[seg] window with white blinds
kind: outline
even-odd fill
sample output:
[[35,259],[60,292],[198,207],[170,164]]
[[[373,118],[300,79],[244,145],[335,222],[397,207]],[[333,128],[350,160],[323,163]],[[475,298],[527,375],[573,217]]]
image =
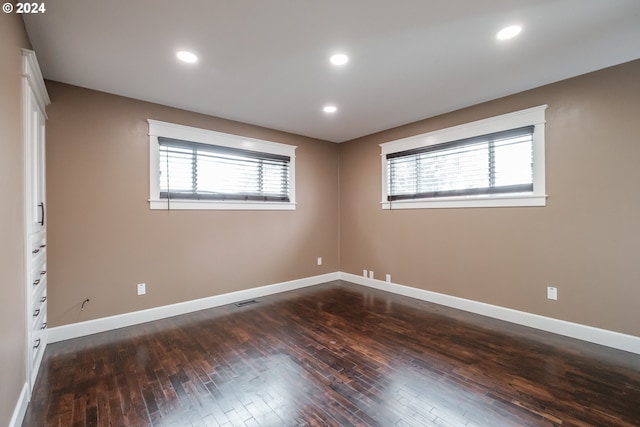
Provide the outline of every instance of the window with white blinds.
[[488,194],[533,192],[533,170],[532,166],[533,142],[533,126],[521,128],[395,153],[387,154],[388,201],[411,199]]
[[295,210],[295,146],[156,121],[148,119],[150,140],[150,209],[250,209]]
[[272,154],[190,142],[159,137],[160,153],[160,199],[169,199],[268,201],[289,202],[289,173],[290,157]]
[[381,145],[383,161],[383,209],[405,208],[496,206],[540,206],[545,204],[544,175],[544,110],[547,106],[542,106],[418,136]]

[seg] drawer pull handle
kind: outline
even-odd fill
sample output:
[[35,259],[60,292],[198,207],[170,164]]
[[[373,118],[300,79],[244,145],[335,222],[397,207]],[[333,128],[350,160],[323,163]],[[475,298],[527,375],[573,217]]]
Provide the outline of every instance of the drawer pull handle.
[[33,286],[37,286],[40,282],[40,279],[36,279],[33,283]]
[[32,253],[32,254],[36,254],[39,253],[40,249],[38,248],[37,248],[33,250]]
[[42,221],[38,221],[42,227],[43,225],[44,227],[45,219],[45,211],[44,202],[42,202],[37,205],[41,208],[41,215],[42,213],[41,220]]
[[33,317],[37,317],[40,313],[41,310],[40,309],[36,309],[34,312]]
[[34,349],[38,349],[41,343],[41,339],[37,339],[35,342],[35,345],[33,347]]
[[46,270],[42,270],[44,271],[41,271],[40,275],[44,275],[48,272]]
[[46,244],[43,244],[38,247],[42,248],[45,248],[46,246]]
[[43,303],[47,300],[47,296],[43,296],[40,301],[42,303]]
[[41,329],[46,329],[47,327],[47,322],[44,322],[41,326],[40,330]]

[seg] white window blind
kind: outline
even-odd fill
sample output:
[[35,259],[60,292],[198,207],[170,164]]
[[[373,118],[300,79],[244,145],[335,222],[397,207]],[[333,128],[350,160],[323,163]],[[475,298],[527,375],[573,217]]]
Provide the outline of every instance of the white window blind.
[[221,200],[290,202],[290,164],[291,160],[289,156],[186,141],[162,137],[158,137],[159,151],[160,199],[175,200]]
[[533,162],[533,143],[534,125],[428,146],[386,154],[387,166],[387,201],[439,198],[446,197],[516,193],[530,193],[534,191]]

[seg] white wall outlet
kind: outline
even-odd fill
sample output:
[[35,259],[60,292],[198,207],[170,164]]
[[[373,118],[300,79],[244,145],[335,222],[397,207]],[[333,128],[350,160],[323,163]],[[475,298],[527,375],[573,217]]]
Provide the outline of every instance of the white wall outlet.
[[318,266],[322,265],[322,257],[317,257],[317,264]]
[[373,271],[369,271],[369,277],[370,279],[374,279],[374,273]]
[[557,288],[552,286],[548,286],[547,289],[547,298],[551,300],[557,300],[558,298],[557,292]]
[[386,282],[390,282],[389,283],[391,282],[391,276],[390,274],[386,274]]
[[363,274],[362,274],[364,278],[365,276],[365,279],[368,275],[368,271],[369,270],[363,269]]
[[138,284],[137,285],[137,294],[138,296],[146,294],[146,284],[144,283],[140,283]]

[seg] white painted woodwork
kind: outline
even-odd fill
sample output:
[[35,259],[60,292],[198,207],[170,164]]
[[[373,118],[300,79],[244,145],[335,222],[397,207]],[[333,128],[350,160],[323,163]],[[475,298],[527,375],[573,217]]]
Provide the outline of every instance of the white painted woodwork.
[[46,206],[45,127],[46,117],[45,108],[50,102],[34,51],[23,49],[23,121],[25,173],[25,284],[27,348],[27,380],[29,395],[34,385],[47,342],[47,227]]

